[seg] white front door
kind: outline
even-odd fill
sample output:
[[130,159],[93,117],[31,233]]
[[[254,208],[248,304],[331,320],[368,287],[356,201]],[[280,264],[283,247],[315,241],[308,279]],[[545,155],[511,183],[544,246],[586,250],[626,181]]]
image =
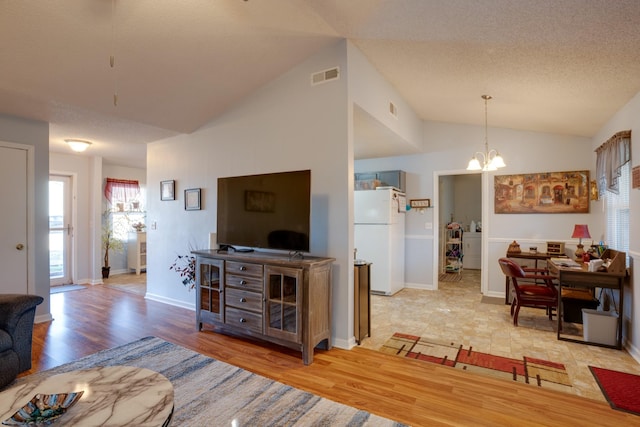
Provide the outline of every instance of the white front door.
[[49,254],[50,276],[50,285],[53,286],[72,283],[71,270],[72,225],[72,219],[71,215],[72,211],[71,180],[71,176],[54,175],[50,175],[49,182]]
[[3,207],[2,219],[0,223],[0,268],[2,272],[2,279],[0,283],[0,293],[28,293],[28,251],[27,226],[28,222],[27,207],[27,187],[28,153],[26,149],[9,147],[0,144],[0,197]]

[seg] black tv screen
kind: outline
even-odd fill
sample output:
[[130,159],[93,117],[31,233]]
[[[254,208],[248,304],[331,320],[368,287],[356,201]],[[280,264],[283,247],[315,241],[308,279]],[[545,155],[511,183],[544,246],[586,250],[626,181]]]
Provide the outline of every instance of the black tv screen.
[[308,252],[310,236],[311,174],[310,170],[284,172],[254,175],[218,178],[217,223],[217,240],[220,247],[224,245]]

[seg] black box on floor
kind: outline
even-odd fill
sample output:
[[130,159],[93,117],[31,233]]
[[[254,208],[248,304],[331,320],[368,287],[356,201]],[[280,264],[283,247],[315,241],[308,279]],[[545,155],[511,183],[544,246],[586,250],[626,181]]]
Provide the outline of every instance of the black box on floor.
[[596,299],[591,297],[591,299],[577,298],[566,297],[562,296],[563,316],[563,321],[566,322],[583,324],[582,313],[582,308],[591,309],[596,309],[600,302]]

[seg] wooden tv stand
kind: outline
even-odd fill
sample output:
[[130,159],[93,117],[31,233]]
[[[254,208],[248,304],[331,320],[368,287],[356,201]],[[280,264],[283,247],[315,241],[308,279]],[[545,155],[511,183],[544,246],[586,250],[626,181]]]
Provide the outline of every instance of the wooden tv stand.
[[334,258],[308,257],[291,259],[286,255],[263,252],[218,252],[214,250],[199,250],[191,252],[196,256],[196,327],[201,331],[204,322],[224,331],[258,338],[301,351],[304,365],[313,363],[313,349],[324,341],[324,348],[331,349],[331,268]]

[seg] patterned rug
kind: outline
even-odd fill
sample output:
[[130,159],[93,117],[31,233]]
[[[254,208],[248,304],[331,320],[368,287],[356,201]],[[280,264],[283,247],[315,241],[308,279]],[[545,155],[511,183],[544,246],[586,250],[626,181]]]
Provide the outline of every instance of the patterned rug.
[[563,364],[548,361],[524,356],[522,360],[492,355],[475,351],[471,347],[466,349],[461,345],[433,342],[417,336],[399,333],[395,333],[383,346],[380,351],[386,353],[458,368],[471,372],[542,387],[572,393],[572,387],[567,373]]
[[[124,365],[145,368],[158,372],[170,380],[174,388],[174,413],[171,425],[183,427],[220,425],[225,426],[331,426],[335,425],[354,426],[402,426],[395,422],[352,407],[335,402],[272,380],[170,343],[155,337],[148,337],[125,345],[100,352],[52,369],[18,379],[13,386],[18,387],[26,382],[69,371],[100,366]],[[6,419],[26,402],[11,402],[0,400],[0,420]]]

